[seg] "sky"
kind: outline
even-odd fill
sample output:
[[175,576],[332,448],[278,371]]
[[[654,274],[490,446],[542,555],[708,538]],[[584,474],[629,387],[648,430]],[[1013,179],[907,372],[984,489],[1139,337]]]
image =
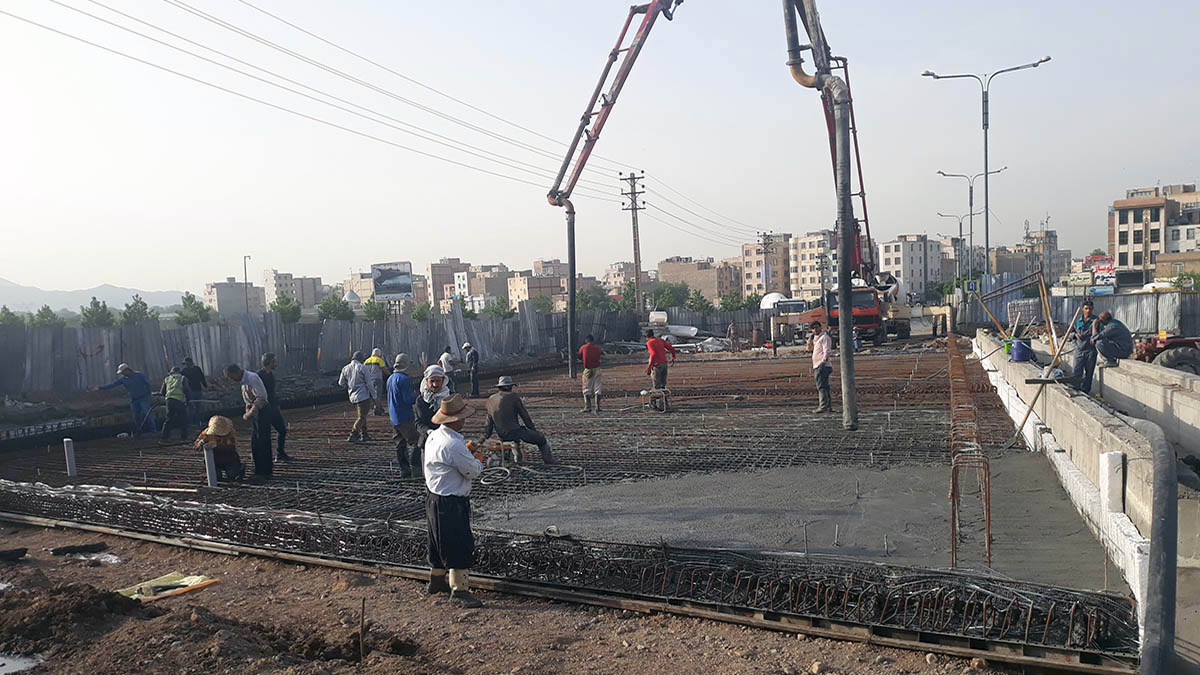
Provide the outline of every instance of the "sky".
[[[102,284],[199,292],[205,282],[242,274],[243,254],[254,282],[269,268],[336,282],[377,262],[410,260],[418,271],[441,256],[527,269],[534,259],[567,257],[563,209],[548,206],[545,195],[629,6],[629,0],[454,2],[347,0],[6,0],[0,10],[327,123],[316,122],[96,48],[0,13],[1,105],[0,278],[51,290]],[[935,214],[968,212],[966,183],[935,174],[982,172],[979,86],[972,80],[930,80],[919,73],[986,72],[1051,56],[1040,68],[997,76],[991,87],[990,167],[1009,167],[991,179],[991,243],[1010,244],[1045,218],[1077,256],[1106,244],[1107,206],[1129,187],[1196,181],[1200,66],[1193,52],[1200,2],[1092,2],[819,1],[824,32],[835,54],[848,56],[872,232],[878,242],[906,233],[949,233],[958,223]],[[818,95],[790,80],[779,0],[686,0],[672,22],[657,23],[608,122],[576,198],[579,271],[599,275],[610,262],[633,259],[629,213],[620,209],[618,171],[645,170],[648,208],[640,218],[643,266],[673,255],[729,257],[754,230],[800,233],[833,226],[835,205],[825,126]],[[246,71],[251,69],[106,9],[104,5],[268,71],[347,102],[341,111],[154,43],[66,8],[74,7]],[[254,10],[255,5],[395,71],[363,62]],[[403,132],[417,128],[472,147],[475,157]],[[251,34],[238,34],[187,11],[188,5]],[[250,38],[266,39],[310,59],[307,64]],[[467,107],[411,82],[415,80],[488,113]],[[479,172],[428,155],[444,157],[509,177]],[[368,87],[319,68],[343,71]]]

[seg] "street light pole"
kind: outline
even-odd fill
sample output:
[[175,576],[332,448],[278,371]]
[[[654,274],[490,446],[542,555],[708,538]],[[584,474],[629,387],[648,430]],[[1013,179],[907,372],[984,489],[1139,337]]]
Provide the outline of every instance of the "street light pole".
[[[958,276],[962,279],[962,252],[961,254],[963,239],[963,219],[971,216],[973,222],[973,217],[976,213],[965,214],[961,216],[957,216],[938,212],[937,216],[944,217],[958,220],[959,245],[958,264]],[[972,271],[969,262],[968,269],[968,279]],[[972,226],[972,239],[973,237],[973,224]]]
[[249,314],[249,308],[248,291],[249,287],[248,280],[248,272],[247,261],[252,257],[248,255],[243,256],[244,273],[243,278],[244,286],[245,308],[246,313]]
[[[966,179],[969,186],[969,207],[968,212],[970,215],[970,238],[969,261],[968,273],[973,273],[973,254],[974,250],[973,237],[973,218],[976,214],[974,209],[973,194],[973,181],[981,176],[985,176],[985,184],[987,174],[997,174],[1009,168],[1005,166],[999,169],[983,173],[982,172],[971,176],[964,174],[947,173],[940,170],[936,173],[944,177],[956,177]],[[986,234],[985,237],[985,272],[988,258],[986,252]],[[986,207],[985,209],[985,223],[986,221]]]
[[984,183],[984,213],[985,271],[987,267],[987,261],[990,256],[990,199],[988,175],[989,149],[988,139],[989,123],[989,94],[991,80],[999,74],[1037,67],[1051,60],[1051,56],[1045,56],[1034,62],[998,70],[989,74],[980,74],[968,73],[945,75],[941,75],[929,70],[923,71],[922,76],[940,79],[973,78],[981,85],[982,103],[983,153],[984,165],[983,169]]

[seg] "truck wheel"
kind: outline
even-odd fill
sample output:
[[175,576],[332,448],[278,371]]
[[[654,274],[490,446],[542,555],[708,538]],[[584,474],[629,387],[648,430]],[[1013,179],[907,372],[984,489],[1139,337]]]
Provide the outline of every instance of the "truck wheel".
[[1177,347],[1162,352],[1154,358],[1153,364],[1182,371],[1191,374],[1200,375],[1200,349],[1189,347]]

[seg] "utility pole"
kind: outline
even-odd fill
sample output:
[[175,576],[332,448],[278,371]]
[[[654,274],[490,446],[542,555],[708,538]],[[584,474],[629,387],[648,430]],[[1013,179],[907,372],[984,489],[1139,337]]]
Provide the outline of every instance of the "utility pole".
[[762,247],[763,257],[764,295],[771,292],[771,274],[770,257],[773,251],[772,233],[764,231],[759,233],[760,241]]
[[1143,243],[1143,259],[1142,263],[1143,269],[1143,284],[1147,284],[1151,282],[1149,265],[1150,261],[1150,239],[1149,235],[1150,221],[1150,209],[1143,209]]
[[638,181],[644,180],[644,171],[640,174],[635,174],[631,172],[626,176],[623,172],[618,175],[623,177],[619,180],[629,183],[629,191],[620,193],[629,198],[629,204],[622,209],[631,212],[634,262],[634,294],[637,314],[640,316],[645,309],[645,305],[640,282],[642,270],[640,254],[640,242],[638,226],[638,211],[645,207],[638,204],[638,198],[645,190],[639,191]]
[[246,313],[249,314],[249,305],[248,292],[249,290],[247,261],[252,257],[248,255],[243,255],[244,274],[243,278],[244,284],[245,308]]

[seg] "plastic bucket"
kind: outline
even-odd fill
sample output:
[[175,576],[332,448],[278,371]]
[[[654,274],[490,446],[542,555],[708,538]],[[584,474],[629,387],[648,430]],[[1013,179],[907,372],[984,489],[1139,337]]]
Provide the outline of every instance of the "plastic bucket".
[[1011,341],[1010,361],[1017,362],[1024,362],[1031,361],[1033,357],[1033,353],[1031,345],[1031,338],[1018,338]]

